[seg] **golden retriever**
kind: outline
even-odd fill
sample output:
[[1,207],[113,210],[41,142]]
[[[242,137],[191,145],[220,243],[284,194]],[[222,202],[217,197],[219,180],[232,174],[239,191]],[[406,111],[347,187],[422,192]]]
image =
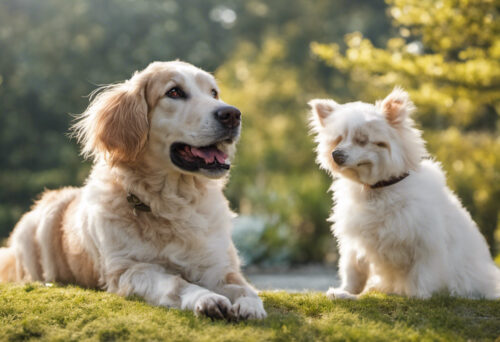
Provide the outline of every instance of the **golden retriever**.
[[34,281],[72,283],[93,288],[100,288],[124,296],[137,294],[153,305],[184,309],[213,318],[228,319],[260,319],[267,316],[257,292],[243,278],[237,253],[231,239],[232,213],[222,191],[240,133],[241,113],[237,108],[228,105],[219,98],[217,84],[210,74],[188,63],[174,62],[154,62],[125,82],[102,88],[73,127],[74,134],[82,145],[82,153],[95,161],[91,173],[83,187],[46,191],[29,212],[24,215],[14,229],[7,248],[0,249],[0,281]]

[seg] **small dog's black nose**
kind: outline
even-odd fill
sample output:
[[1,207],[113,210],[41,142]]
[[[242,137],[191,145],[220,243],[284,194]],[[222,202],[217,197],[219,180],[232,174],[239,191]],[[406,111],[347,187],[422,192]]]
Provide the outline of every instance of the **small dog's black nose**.
[[232,106],[225,106],[219,108],[215,110],[214,114],[217,121],[221,123],[225,128],[234,128],[240,125],[241,119],[241,112],[236,108]]
[[344,164],[347,159],[347,157],[345,153],[341,150],[335,150],[332,152],[332,156],[336,164],[340,165]]

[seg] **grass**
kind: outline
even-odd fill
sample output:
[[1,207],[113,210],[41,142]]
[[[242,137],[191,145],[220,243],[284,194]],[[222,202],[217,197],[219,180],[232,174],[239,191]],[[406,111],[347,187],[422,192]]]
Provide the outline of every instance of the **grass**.
[[420,300],[377,294],[371,294],[357,301],[329,301],[322,293],[308,293],[292,294],[284,292],[263,292],[262,294],[269,317],[262,321],[230,323],[195,317],[191,312],[150,306],[137,298],[124,298],[104,292],[82,289],[77,287],[56,285],[49,287],[37,283],[28,285],[10,284],[0,284],[0,341],[46,340],[51,341],[89,340],[94,341],[153,341],[157,340],[180,341],[303,341],[390,340],[439,341],[500,340],[500,301],[477,301],[444,297],[435,297],[429,300]]

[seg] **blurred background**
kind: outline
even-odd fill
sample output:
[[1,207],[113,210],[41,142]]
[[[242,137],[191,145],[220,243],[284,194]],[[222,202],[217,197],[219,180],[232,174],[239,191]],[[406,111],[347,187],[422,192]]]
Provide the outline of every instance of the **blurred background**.
[[332,204],[328,188],[332,181],[315,165],[312,140],[307,127],[307,101],[316,97],[331,97],[340,102],[359,100],[372,101],[382,98],[397,84],[408,90],[418,108],[416,120],[425,133],[429,151],[441,161],[448,175],[448,185],[456,191],[484,234],[494,256],[500,252],[500,27],[498,2],[491,0],[334,0],[203,0],[71,0],[2,0],[0,7],[0,239],[5,238],[42,189],[83,184],[91,166],[78,155],[78,146],[66,136],[73,114],[83,112],[88,103],[88,94],[99,85],[124,80],[153,60],[183,59],[214,73],[221,87],[221,97],[244,112],[244,126],[238,154],[226,193],[234,210],[240,214],[235,224],[234,239],[248,268],[281,270],[300,265],[326,265],[334,270],[337,258],[336,245],[326,221]]

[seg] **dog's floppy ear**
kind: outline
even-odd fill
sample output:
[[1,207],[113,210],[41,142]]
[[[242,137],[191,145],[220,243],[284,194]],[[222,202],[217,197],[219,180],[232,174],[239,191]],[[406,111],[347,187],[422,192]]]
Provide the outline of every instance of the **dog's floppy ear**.
[[408,94],[408,93],[399,87],[395,87],[394,89],[379,105],[387,120],[392,126],[397,126],[403,123],[405,119],[411,115],[415,111],[415,107]]
[[112,164],[119,162],[130,162],[135,160],[145,144],[147,139],[149,126],[148,119],[148,107],[145,97],[145,83],[133,79],[126,82],[101,88],[87,109],[72,128],[75,136],[82,145],[82,154],[86,157],[96,157],[101,154]]
[[329,116],[336,110],[339,105],[334,101],[330,99],[314,99],[310,101],[309,100],[308,104],[311,108],[311,119],[313,127],[318,128],[323,127],[325,123],[325,119]]

